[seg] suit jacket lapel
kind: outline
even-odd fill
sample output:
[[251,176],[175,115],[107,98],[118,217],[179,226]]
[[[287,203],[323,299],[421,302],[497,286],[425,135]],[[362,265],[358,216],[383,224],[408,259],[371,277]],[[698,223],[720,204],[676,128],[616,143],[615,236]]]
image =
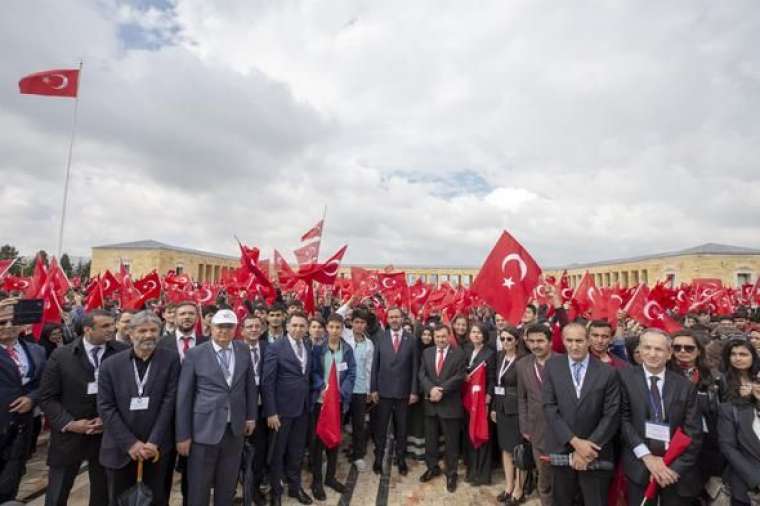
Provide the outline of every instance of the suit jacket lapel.
[[234,386],[236,382],[240,380],[244,373],[244,368],[243,366],[246,362],[246,353],[248,353],[248,359],[252,361],[250,357],[250,352],[246,352],[242,346],[236,346],[234,341],[230,344],[232,344],[233,351],[235,358],[235,368],[231,385]]
[[743,439],[746,440],[748,449],[754,454],[757,459],[760,459],[760,441],[755,434],[753,429],[753,425],[755,414],[755,409],[750,407],[744,409],[736,408],[739,413],[739,423],[743,433],[747,435],[747,437]]
[[21,382],[21,378],[18,367],[3,348],[0,352],[0,362],[4,363],[5,367],[14,374],[17,379]]
[[671,406],[676,393],[676,388],[674,384],[674,373],[667,370],[665,372],[665,378],[662,390],[662,397],[664,408],[663,418],[667,421],[670,419],[670,415],[667,409]]
[[79,358],[80,364],[85,371],[90,376],[94,376],[94,372],[95,370],[87,355],[87,352],[84,345],[84,338],[81,338],[74,351],[79,354]]
[[[585,373],[581,389],[581,393],[578,402],[581,403],[590,390],[594,381],[596,380],[598,369],[601,365],[591,357],[589,357],[588,367]],[[577,394],[575,398],[578,398]]]

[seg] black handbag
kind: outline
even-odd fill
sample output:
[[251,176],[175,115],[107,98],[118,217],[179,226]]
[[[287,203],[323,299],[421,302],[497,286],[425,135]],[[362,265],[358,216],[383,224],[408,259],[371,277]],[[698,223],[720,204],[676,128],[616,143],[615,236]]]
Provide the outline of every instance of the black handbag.
[[532,446],[529,441],[523,441],[514,448],[512,453],[514,465],[520,470],[529,471],[535,469],[535,462],[533,457]]

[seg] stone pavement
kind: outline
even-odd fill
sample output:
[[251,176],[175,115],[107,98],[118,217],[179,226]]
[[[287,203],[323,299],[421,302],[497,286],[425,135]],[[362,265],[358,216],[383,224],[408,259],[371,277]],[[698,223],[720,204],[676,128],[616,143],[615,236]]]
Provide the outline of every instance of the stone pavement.
[[[455,494],[449,494],[445,489],[445,479],[441,476],[427,483],[420,483],[418,478],[425,470],[425,464],[408,459],[409,471],[407,477],[400,477],[395,466],[390,470],[386,459],[385,471],[382,476],[375,475],[371,470],[371,464],[364,473],[358,473],[347,461],[341,451],[338,461],[338,479],[343,482],[347,482],[350,474],[356,476],[353,487],[342,497],[330,489],[326,489],[327,500],[316,504],[343,505],[415,506],[420,505],[455,505],[469,506],[496,505],[496,497],[501,491],[504,480],[500,468],[495,468],[492,475],[493,484],[489,486],[473,487],[463,481],[464,469],[460,466],[459,473],[460,479],[458,488]],[[26,499],[42,493],[28,503],[32,506],[44,506],[44,489],[47,483],[47,469],[44,463],[47,445],[46,436],[42,435],[37,452],[28,464],[28,470],[21,487],[19,498]],[[70,506],[86,506],[88,502],[88,480],[86,472],[82,472],[76,480],[69,503]],[[179,475],[175,475],[175,484],[171,502],[171,506],[181,506],[181,494],[179,488]],[[304,489],[308,492],[311,481],[310,473],[304,471],[303,476]],[[524,504],[528,506],[539,506],[540,502],[534,493]],[[284,497],[283,504],[290,506],[298,504],[295,500]],[[242,504],[242,499],[238,498],[234,504]],[[382,479],[384,486],[380,486]],[[373,455],[370,449],[369,456]],[[240,490],[238,495],[242,497]]]

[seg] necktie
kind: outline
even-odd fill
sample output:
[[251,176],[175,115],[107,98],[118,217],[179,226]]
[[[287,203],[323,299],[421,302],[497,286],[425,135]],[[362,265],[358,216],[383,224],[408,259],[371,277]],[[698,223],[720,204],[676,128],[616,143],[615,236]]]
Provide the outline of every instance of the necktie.
[[576,388],[580,385],[581,379],[581,374],[582,362],[574,362],[573,365],[573,374],[576,387]]
[[543,374],[544,366],[536,362],[535,365],[535,370],[538,382],[542,385],[543,378]]
[[392,345],[393,343],[394,352],[397,353],[399,348],[399,336],[397,332],[394,332],[393,335],[393,340]]
[[436,375],[440,375],[443,368],[444,362],[444,349],[439,349],[438,352],[439,355],[436,367]]
[[297,356],[299,360],[301,363],[302,368],[302,372],[305,372],[304,353],[304,349],[303,342],[304,341],[301,340],[297,341]]
[[230,376],[229,349],[223,348],[219,350],[219,355],[224,375],[225,380],[229,381]]
[[190,347],[191,339],[193,338],[185,336],[180,339],[183,341],[183,354],[187,353],[189,351]]
[[19,372],[20,374],[21,372],[21,365],[20,360],[16,351],[14,345],[8,345],[4,348],[9,356],[15,364]]
[[660,423],[663,419],[662,406],[662,402],[660,392],[657,384],[660,378],[656,376],[650,376],[650,394],[653,406],[653,420]]
[[259,360],[259,353],[258,346],[257,346],[253,348],[253,365],[255,370],[257,370],[257,368]]
[[93,359],[93,361],[95,369],[98,369],[100,360],[99,359],[99,353],[101,349],[101,347],[100,346],[96,346],[92,348],[90,352]]

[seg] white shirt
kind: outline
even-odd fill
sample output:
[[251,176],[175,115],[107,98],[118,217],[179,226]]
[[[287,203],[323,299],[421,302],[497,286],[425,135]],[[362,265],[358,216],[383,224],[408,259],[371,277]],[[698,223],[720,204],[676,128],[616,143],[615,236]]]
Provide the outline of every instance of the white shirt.
[[476,357],[481,350],[482,348],[480,349],[473,349],[469,362],[469,365],[472,366]]
[[288,335],[288,339],[292,349],[296,357],[301,363],[302,369],[302,373],[305,374],[306,370],[307,352],[306,347],[302,340],[300,342],[302,350],[302,357],[299,358],[298,346],[299,348],[298,342]]
[[575,375],[575,369],[574,365],[577,362],[568,355],[568,359],[570,368],[571,379],[575,388],[577,397],[580,398],[580,396],[588,367],[590,359],[590,355],[588,353],[585,358],[579,363],[581,363],[579,375],[579,380],[576,384]]
[[183,361],[184,359],[184,337],[190,337],[189,348],[195,347],[197,339],[196,341],[195,330],[190,334],[186,336],[177,329],[175,332],[176,343],[178,351],[180,356],[180,360]]
[[[83,342],[86,355],[89,361],[95,369],[95,376],[96,382],[99,367],[102,362],[104,351],[105,353],[105,345],[96,346],[90,343],[87,338],[83,338]],[[92,355],[92,350],[95,348],[99,348],[97,355],[98,357],[98,363],[97,367]]]
[[510,358],[505,355],[500,366],[499,372],[498,374],[497,383],[500,384],[503,377],[506,373],[509,368],[515,363],[517,357],[516,354]]
[[755,434],[758,439],[760,439],[760,414],[756,409],[754,419],[752,427]]
[[[224,378],[228,385],[231,385],[234,374],[235,368],[235,358],[234,347],[231,342],[227,349],[229,350],[228,354],[229,362],[229,376]],[[219,364],[220,368],[224,369],[221,359],[220,352],[223,348],[220,346],[212,339],[212,346]]]
[[[647,388],[647,400],[650,394],[649,391],[651,387],[651,382],[650,378],[654,376],[659,378],[657,385],[660,395],[661,402],[663,401],[663,397],[662,397],[665,378],[665,370],[664,370],[657,374],[653,374],[647,370],[646,366],[642,366],[644,371]],[[650,454],[651,453],[648,447],[643,443],[633,448],[635,456],[640,459]],[[661,411],[664,417],[664,402],[661,407]]]
[[25,385],[31,381],[31,378],[28,377],[29,370],[30,368],[29,363],[29,359],[26,354],[23,347],[17,339],[12,346],[16,354],[18,360],[17,364],[22,381],[22,385]]
[[441,349],[437,347],[436,348],[434,365],[436,373],[438,373],[438,365],[440,359],[441,361],[441,350],[443,353],[443,357],[442,368],[444,364],[445,366],[445,362],[449,349],[449,348],[448,344],[445,348]]

